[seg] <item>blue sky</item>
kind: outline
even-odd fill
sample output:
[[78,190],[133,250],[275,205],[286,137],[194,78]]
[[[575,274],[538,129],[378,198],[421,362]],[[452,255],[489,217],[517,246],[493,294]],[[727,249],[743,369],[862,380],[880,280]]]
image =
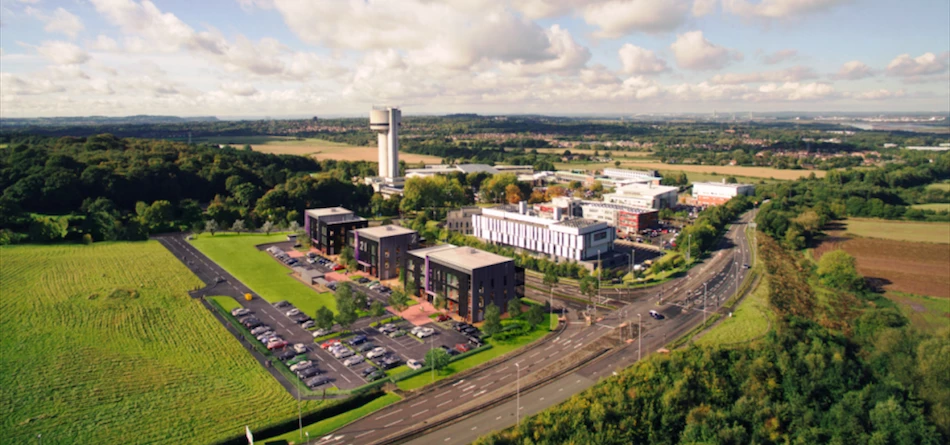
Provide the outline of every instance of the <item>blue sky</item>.
[[634,114],[723,111],[947,111],[950,107],[950,2],[943,0],[894,1],[820,0],[397,0],[145,0],[0,0],[0,102],[3,117],[156,114],[238,116],[362,115],[371,104],[400,104],[408,114],[465,112],[573,114],[577,113]]

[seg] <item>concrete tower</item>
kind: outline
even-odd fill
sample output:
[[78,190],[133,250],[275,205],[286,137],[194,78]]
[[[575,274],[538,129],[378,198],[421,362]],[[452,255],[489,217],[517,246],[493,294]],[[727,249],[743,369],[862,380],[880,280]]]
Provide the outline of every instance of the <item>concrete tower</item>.
[[399,176],[398,151],[399,146],[398,137],[398,130],[401,123],[401,111],[397,108],[374,107],[371,111],[370,116],[370,128],[378,134],[378,147],[379,177],[390,180]]

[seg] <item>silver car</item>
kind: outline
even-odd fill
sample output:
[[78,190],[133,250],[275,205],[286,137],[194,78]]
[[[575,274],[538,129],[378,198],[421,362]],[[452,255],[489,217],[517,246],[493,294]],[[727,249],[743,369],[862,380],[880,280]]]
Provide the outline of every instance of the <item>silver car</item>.
[[343,362],[344,365],[348,367],[358,364],[363,362],[364,360],[363,356],[358,355],[354,355]]

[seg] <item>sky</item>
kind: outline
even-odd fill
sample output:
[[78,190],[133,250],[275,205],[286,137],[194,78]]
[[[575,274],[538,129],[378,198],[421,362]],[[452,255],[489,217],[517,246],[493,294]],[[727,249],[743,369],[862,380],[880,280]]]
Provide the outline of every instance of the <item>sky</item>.
[[0,0],[0,117],[166,115],[240,117],[364,116],[373,105],[401,106],[406,115],[459,113],[564,115],[800,111],[946,112],[950,107],[950,0],[154,0]]

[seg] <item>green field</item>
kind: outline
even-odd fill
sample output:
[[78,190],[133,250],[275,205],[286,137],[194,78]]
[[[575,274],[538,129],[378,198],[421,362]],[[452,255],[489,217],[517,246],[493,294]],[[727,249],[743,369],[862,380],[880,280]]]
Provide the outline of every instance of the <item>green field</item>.
[[884,295],[898,305],[901,311],[909,320],[912,326],[923,332],[936,333],[942,329],[950,326],[950,299],[915,295],[901,292],[891,291]]
[[943,211],[950,211],[950,203],[930,203],[926,204],[916,204],[911,206],[912,208],[924,210]]
[[284,234],[265,235],[259,234],[246,234],[218,233],[213,236],[206,233],[191,241],[194,246],[270,303],[286,300],[308,315],[314,316],[319,307],[326,306],[336,312],[335,302],[331,293],[318,293],[290,275],[291,271],[264,251],[259,251],[255,246],[261,244],[281,241],[287,239]]
[[[93,245],[0,246],[0,332],[0,426],[0,443],[32,443],[39,433],[45,444],[182,443],[211,443],[242,434],[245,424],[257,429],[297,416],[297,402],[268,374],[188,291],[202,285],[200,281],[156,241],[129,243],[97,243]],[[308,411],[320,406],[320,402],[305,402]]]
[[397,386],[404,391],[413,390],[463,371],[477,366],[492,359],[508,353],[533,342],[545,336],[549,331],[545,326],[549,327],[553,323],[549,320],[546,325],[542,322],[536,330],[528,334],[509,341],[497,342],[490,338],[485,342],[492,345],[490,349],[461,359],[450,363],[447,367],[435,373],[434,380],[431,373],[425,373],[397,382]]
[[774,320],[774,314],[768,306],[768,282],[763,278],[753,292],[743,299],[733,313],[732,317],[727,316],[716,326],[695,341],[697,345],[725,345],[750,341],[765,334],[769,330],[770,320]]
[[950,182],[942,182],[940,183],[934,183],[930,184],[925,188],[931,189],[935,189],[945,191],[950,191]]
[[329,418],[320,421],[304,427],[302,431],[297,430],[272,438],[268,438],[266,442],[285,440],[292,444],[296,444],[305,443],[307,438],[305,433],[309,433],[310,440],[314,443],[318,443],[320,438],[327,434],[348,424],[360,418],[401,400],[401,397],[392,393],[387,393],[363,406]]
[[944,222],[921,222],[899,221],[876,219],[848,218],[846,222],[848,234],[864,237],[902,241],[940,243],[950,243],[950,223]]

